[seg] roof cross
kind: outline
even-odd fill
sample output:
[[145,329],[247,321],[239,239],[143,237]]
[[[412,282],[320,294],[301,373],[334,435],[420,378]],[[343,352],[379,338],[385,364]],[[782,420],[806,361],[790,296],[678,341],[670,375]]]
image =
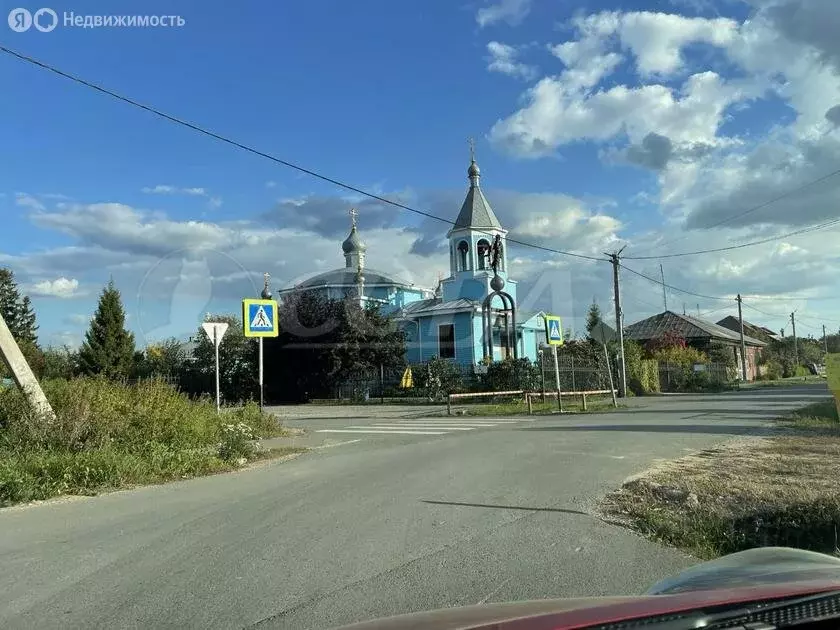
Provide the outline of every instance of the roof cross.
[[474,140],[471,136],[468,140],[468,144],[470,149],[470,157],[472,162],[476,161],[475,160],[475,144]]
[[356,222],[358,214],[357,210],[355,208],[351,208],[349,212],[349,214],[351,218],[351,223],[353,228],[357,227],[356,226]]

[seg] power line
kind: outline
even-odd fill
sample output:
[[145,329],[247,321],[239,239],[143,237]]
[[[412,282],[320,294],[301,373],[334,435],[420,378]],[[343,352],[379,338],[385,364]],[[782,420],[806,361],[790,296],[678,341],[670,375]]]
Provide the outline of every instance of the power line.
[[706,299],[717,300],[732,300],[735,298],[725,298],[717,296],[711,296],[697,293],[682,289],[669,284],[664,283],[661,281],[629,268],[622,264],[620,264],[621,267],[633,274],[646,279],[658,285],[664,286],[672,290],[689,295]]
[[[821,177],[806,183],[800,186],[760,204],[749,208],[746,210],[706,227],[705,229],[711,229],[747,215],[764,208],[804,190],[823,182],[840,174],[840,168]],[[681,241],[688,237],[688,233],[678,238],[659,245],[661,247]]]
[[[122,102],[146,111],[161,118],[242,150],[311,176],[344,189],[401,209],[454,226],[454,221],[391,200],[277,157],[190,122],[164,112],[152,106],[144,104],[28,56],[0,45],[0,51],[100,93]],[[594,261],[605,261],[603,258],[570,252],[526,242],[511,238],[506,238],[507,242],[552,253]],[[493,236],[492,233],[477,229],[473,231]]]
[[767,243],[797,235],[818,230],[827,227],[840,224],[840,219],[835,219],[823,223],[814,225],[791,232],[760,240],[741,244],[717,248],[669,254],[642,256],[626,256],[625,259],[630,260],[647,260],[680,257],[719,252],[735,250]]

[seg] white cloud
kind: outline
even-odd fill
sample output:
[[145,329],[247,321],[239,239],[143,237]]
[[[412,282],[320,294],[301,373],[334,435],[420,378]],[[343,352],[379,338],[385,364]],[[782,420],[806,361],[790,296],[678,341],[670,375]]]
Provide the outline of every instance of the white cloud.
[[16,205],[33,210],[43,210],[45,205],[34,196],[23,193],[16,193],[15,200]]
[[498,0],[495,4],[479,9],[476,15],[476,20],[479,26],[483,28],[503,21],[514,27],[521,23],[529,13],[531,9],[531,0]]
[[78,296],[79,281],[75,279],[69,279],[65,277],[60,277],[54,280],[43,280],[32,285],[29,290],[31,294],[43,297],[70,298]]
[[142,192],[149,194],[167,194],[171,195],[176,194],[181,194],[191,196],[200,196],[205,197],[209,195],[208,191],[204,188],[200,187],[189,187],[181,188],[169,185],[157,185],[153,187],[143,187]]
[[537,69],[533,66],[517,61],[518,51],[514,46],[503,44],[499,42],[493,41],[487,44],[487,48],[490,55],[488,59],[488,70],[527,80],[535,77],[537,73]]
[[265,185],[268,189],[274,188],[278,185],[277,184],[275,181],[267,181]]

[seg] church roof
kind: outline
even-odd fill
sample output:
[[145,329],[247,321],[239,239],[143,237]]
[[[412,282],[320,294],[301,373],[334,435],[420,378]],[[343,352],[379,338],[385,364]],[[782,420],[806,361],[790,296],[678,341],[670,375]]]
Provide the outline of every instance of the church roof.
[[401,314],[406,317],[421,315],[432,314],[443,311],[458,310],[473,310],[479,303],[468,299],[462,298],[454,300],[444,301],[439,298],[433,298],[431,299],[419,300],[406,305],[401,310]]
[[478,166],[473,159],[468,172],[470,186],[452,230],[456,230],[470,227],[502,229],[502,226],[484,195],[479,185],[480,173]]
[[359,237],[356,226],[354,224],[349,235],[342,244],[342,249],[345,254],[362,251],[366,251],[366,247]]
[[[310,278],[296,285],[295,289],[314,288],[325,286],[355,286],[357,282],[357,270],[345,267],[321,273]],[[385,272],[379,271],[365,267],[362,271],[366,286],[377,285],[391,285],[421,289],[412,283],[401,280]]]

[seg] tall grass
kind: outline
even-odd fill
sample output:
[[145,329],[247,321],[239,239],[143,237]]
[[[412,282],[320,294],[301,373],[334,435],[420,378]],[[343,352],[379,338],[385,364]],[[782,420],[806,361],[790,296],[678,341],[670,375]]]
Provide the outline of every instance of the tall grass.
[[262,413],[254,403],[219,417],[210,399],[192,401],[163,381],[154,380],[128,384],[93,378],[45,381],[43,388],[56,414],[55,421],[49,421],[33,412],[21,392],[13,388],[0,389],[0,506],[69,493],[88,494],[102,490],[206,474],[232,468],[242,448],[231,448],[225,425],[245,425],[253,437],[269,437],[282,434],[282,428],[274,417]]

